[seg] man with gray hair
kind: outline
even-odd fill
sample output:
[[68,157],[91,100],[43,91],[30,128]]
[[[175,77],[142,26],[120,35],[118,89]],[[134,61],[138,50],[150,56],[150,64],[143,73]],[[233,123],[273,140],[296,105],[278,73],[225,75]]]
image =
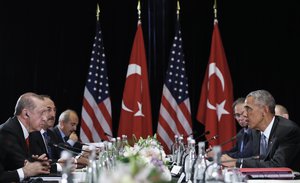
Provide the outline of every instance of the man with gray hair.
[[[49,174],[49,162],[45,154],[41,155],[40,157],[36,156],[34,158],[30,157],[28,139],[30,132],[42,130],[41,129],[46,120],[46,114],[47,108],[45,107],[43,97],[31,92],[29,92],[20,96],[16,104],[15,109],[14,116],[10,118],[4,123],[0,127],[0,146],[1,144],[0,153],[0,182],[19,182],[28,177],[33,176],[40,174]],[[35,159],[39,159],[41,161],[29,162]]]
[[[279,167],[288,167],[299,172],[300,168],[299,157],[300,151],[300,128],[296,123],[288,119],[277,116],[275,116],[275,100],[269,92],[265,90],[258,90],[249,93],[246,98],[245,103],[246,114],[249,120],[248,125],[251,128],[257,130],[253,134],[253,147],[254,155],[258,155],[259,159],[254,158],[250,159],[233,159],[229,157],[222,157],[222,161],[226,161],[228,162],[228,163],[223,163],[224,166],[233,167],[233,166],[247,168],[256,168]],[[230,162],[226,160],[232,160]]]
[[53,130],[55,133],[57,137],[58,143],[62,143],[66,145],[68,147],[73,147],[72,150],[77,152],[80,153],[82,148],[82,144],[79,141],[79,139],[76,133],[75,134],[79,121],[79,119],[77,114],[74,110],[68,109],[67,109],[60,114],[58,122],[58,125],[53,128]]

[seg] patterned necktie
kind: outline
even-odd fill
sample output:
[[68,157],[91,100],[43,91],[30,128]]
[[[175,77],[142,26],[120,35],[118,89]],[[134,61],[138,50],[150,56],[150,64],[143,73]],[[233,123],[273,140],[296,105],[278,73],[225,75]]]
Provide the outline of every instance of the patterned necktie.
[[52,157],[52,150],[49,144],[49,143],[51,140],[50,139],[50,135],[49,137],[46,130],[43,134],[44,138],[46,145],[45,143],[48,155],[48,158],[51,159]]
[[266,157],[267,149],[267,142],[266,137],[262,132],[260,140],[260,159],[264,159]]

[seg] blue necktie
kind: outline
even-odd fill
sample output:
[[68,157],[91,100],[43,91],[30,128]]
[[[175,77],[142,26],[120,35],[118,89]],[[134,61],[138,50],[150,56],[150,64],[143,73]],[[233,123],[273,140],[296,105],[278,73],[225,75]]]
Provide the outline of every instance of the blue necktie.
[[247,132],[244,132],[243,139],[242,140],[240,152],[243,152],[247,143],[249,139],[249,136]]
[[260,159],[264,159],[266,157],[267,149],[267,142],[266,137],[262,132],[260,140]]
[[47,149],[48,153],[47,151],[48,155],[48,158],[51,159],[52,157],[52,150],[50,146],[49,145],[50,139],[50,135],[49,137],[46,130],[43,134]]
[[70,137],[66,136],[63,138],[64,142],[67,142],[69,138]]

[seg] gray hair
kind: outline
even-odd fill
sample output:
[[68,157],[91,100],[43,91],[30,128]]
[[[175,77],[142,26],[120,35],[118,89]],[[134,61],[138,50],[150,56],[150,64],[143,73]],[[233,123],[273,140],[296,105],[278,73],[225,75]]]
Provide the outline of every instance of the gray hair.
[[38,99],[43,100],[43,97],[35,93],[31,92],[26,92],[28,93],[25,93],[19,97],[15,106],[15,110],[14,115],[19,115],[21,114],[23,109],[34,110],[36,106],[35,102],[34,102],[33,98],[37,98]]
[[236,108],[234,107],[239,104],[243,104],[245,100],[245,98],[243,97],[241,97],[237,99],[233,102],[232,107],[232,108]]
[[65,123],[69,121],[70,120],[70,116],[72,112],[73,113],[77,115],[76,111],[70,109],[66,109],[68,110],[63,111],[60,115],[58,120],[60,124],[61,123],[64,122]]
[[272,114],[275,114],[275,109],[276,103],[274,97],[268,91],[264,90],[256,90],[251,92],[247,95],[247,99],[249,97],[253,97],[254,99],[255,104],[257,104],[263,106],[263,105],[268,106],[269,109]]

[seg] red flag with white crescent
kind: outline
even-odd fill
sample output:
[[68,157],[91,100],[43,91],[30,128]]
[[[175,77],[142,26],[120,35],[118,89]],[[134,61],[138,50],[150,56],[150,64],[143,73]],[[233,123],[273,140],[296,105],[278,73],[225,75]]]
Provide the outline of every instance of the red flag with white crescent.
[[118,132],[118,136],[127,135],[129,139],[134,135],[138,138],[141,137],[145,138],[149,135],[153,135],[152,132],[152,122],[151,107],[149,90],[148,77],[146,58],[144,43],[143,34],[141,24],[139,21],[131,53],[130,61],[127,72],[125,87],[123,93],[122,107]]
[[[215,20],[214,28],[212,37],[211,50],[209,61],[202,86],[200,100],[198,108],[197,119],[199,121],[205,125],[205,130],[211,132],[206,136],[208,140],[215,135],[220,135],[217,139],[210,142],[211,145],[217,145],[222,143],[228,140],[233,137],[236,133],[236,125],[233,116],[233,111],[232,107],[233,99],[233,87],[229,69],[218,26],[217,20]],[[231,142],[221,147],[224,151],[232,147],[234,142]]]

